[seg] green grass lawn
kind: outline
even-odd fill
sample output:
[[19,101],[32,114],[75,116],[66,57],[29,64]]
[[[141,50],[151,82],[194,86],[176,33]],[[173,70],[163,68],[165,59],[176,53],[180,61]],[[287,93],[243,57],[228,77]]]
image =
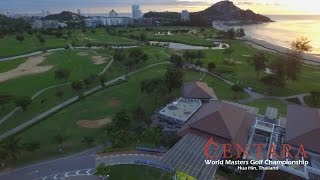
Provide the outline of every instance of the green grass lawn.
[[161,180],[171,180],[173,176],[173,174],[163,171],[163,170],[150,167],[146,166],[130,165],[117,165],[115,166],[111,166],[109,167],[110,171],[110,179],[113,180],[113,179],[118,180],[140,180],[144,179]]
[[271,107],[279,109],[278,110],[278,116],[282,117],[286,117],[287,111],[287,104],[284,102],[280,100],[272,99],[261,99],[248,103],[245,104],[247,105],[259,108],[259,114],[265,114],[266,110],[267,107]]
[[106,28],[96,28],[95,31],[95,33],[91,33],[89,29],[86,33],[84,33],[80,30],[73,30],[72,41],[73,42],[77,45],[85,45],[88,43],[100,43],[114,45],[136,45],[137,43],[137,41],[124,37],[117,36],[113,36],[107,33],[105,29]]
[[[257,80],[256,74],[252,67],[249,64],[247,60],[248,59],[247,55],[251,56],[260,51],[255,49],[254,49],[248,45],[243,42],[239,41],[231,41],[231,48],[235,50],[231,57],[235,61],[239,64],[230,65],[225,63],[224,60],[226,58],[223,54],[223,50],[205,50],[206,54],[206,58],[202,60],[205,67],[210,62],[214,62],[216,65],[215,73],[219,74],[223,77],[231,81],[236,82],[238,81],[243,83],[244,87],[245,86],[253,87],[257,92],[262,93],[266,93],[268,88],[264,84]],[[287,96],[294,95],[302,93],[308,93],[312,90],[320,89],[320,83],[318,83],[318,77],[320,70],[306,66],[302,66],[299,80],[295,82],[288,81],[284,88],[274,88],[272,95],[277,96]],[[267,57],[272,60],[275,56],[267,53]],[[261,73],[260,78],[266,74]]]
[[[233,95],[233,91],[231,90],[231,86],[220,80],[208,74],[204,76],[198,72],[197,71],[193,71],[187,70],[189,71],[185,71],[185,81],[200,81],[200,80],[207,83],[209,87],[213,88],[213,89],[220,100],[234,100]],[[246,98],[249,96],[245,93],[241,93],[238,97],[240,99]]]
[[[44,88],[49,87],[53,85],[64,83],[54,79],[54,71],[61,68],[66,68],[71,72],[69,80],[71,81],[75,80],[79,80],[91,74],[96,74],[102,71],[102,70],[106,65],[107,63],[100,65],[96,65],[91,61],[90,57],[95,55],[92,53],[90,51],[88,56],[81,56],[77,55],[78,51],[67,50],[65,51],[61,51],[50,54],[47,58],[43,64],[53,65],[54,67],[48,71],[43,73],[25,76],[0,83],[0,92],[9,92],[14,95],[23,96],[21,95],[30,96]],[[17,63],[21,63],[21,59],[8,62],[1,62],[10,64],[11,63],[15,64]]]
[[12,60],[10,61],[6,61],[0,62],[0,73],[6,72],[17,67],[22,63],[25,62],[26,59],[25,58],[21,58],[21,59]]
[[[81,138],[85,136],[90,136],[100,138],[102,133],[103,129],[89,129],[80,127],[75,123],[80,120],[95,120],[105,118],[110,118],[121,109],[126,109],[128,110],[139,104],[144,108],[148,116],[152,115],[155,111],[155,110],[169,102],[175,97],[181,97],[181,90],[179,90],[173,94],[163,97],[159,102],[155,103],[155,99],[140,92],[140,82],[145,79],[159,77],[163,76],[168,65],[159,65],[129,77],[129,82],[115,86],[99,92],[78,102],[75,104],[55,114],[32,127],[20,133],[17,137],[22,137],[24,142],[36,141],[41,143],[42,149],[37,152],[38,156],[35,157],[31,154],[21,157],[21,162],[28,162],[32,160],[37,160],[61,154],[57,150],[57,145],[53,144],[51,140],[54,136],[60,133],[69,138],[66,143],[65,152],[68,153],[83,149],[84,147],[80,142]],[[212,87],[215,89],[215,86],[220,87],[215,91],[220,98],[231,98],[228,91],[222,89],[225,84],[214,78],[207,76],[205,81]],[[197,80],[200,76],[197,72],[189,71],[185,71],[185,81],[190,81]],[[119,106],[111,106],[110,103],[114,99],[121,100]],[[56,97],[52,97],[52,99],[47,100],[54,102]],[[46,134],[43,136],[39,136],[39,134]]]
[[45,43],[40,43],[39,39],[37,38],[37,34],[32,34],[32,35],[25,33],[23,35],[25,40],[20,43],[16,38],[16,36],[14,35],[5,36],[4,38],[0,39],[0,57],[6,57],[18,55],[44,50],[56,48],[62,48],[66,47],[70,43],[74,43],[78,46],[83,46],[89,43],[100,43],[114,45],[133,45],[137,44],[137,41],[123,37],[114,36],[110,35],[106,32],[104,28],[97,28],[95,33],[91,33],[89,30],[85,33],[78,29],[72,31],[71,37],[67,39],[62,38],[58,38],[53,35],[41,35],[45,39]]
[[24,54],[42,50],[54,48],[63,48],[67,45],[68,41],[62,38],[57,38],[54,36],[43,35],[43,38],[47,41],[44,43],[40,43],[36,35],[30,35],[24,32],[24,36],[25,40],[20,43],[15,37],[14,35],[6,36],[0,40],[0,57],[6,57],[16,55]]

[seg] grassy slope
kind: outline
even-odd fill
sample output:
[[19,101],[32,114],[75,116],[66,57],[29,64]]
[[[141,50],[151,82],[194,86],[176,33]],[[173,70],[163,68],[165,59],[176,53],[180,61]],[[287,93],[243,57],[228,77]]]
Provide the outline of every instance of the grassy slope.
[[6,61],[0,62],[0,73],[6,72],[17,67],[22,63],[26,61],[26,59],[25,58],[22,58],[13,60],[9,61]]
[[[203,60],[205,67],[209,62],[213,62],[217,65],[215,71],[221,73],[223,77],[234,82],[241,81],[246,86],[254,87],[258,92],[263,93],[267,92],[267,88],[264,84],[257,80],[256,74],[253,69],[249,65],[247,60],[248,58],[242,55],[252,55],[258,51],[250,47],[244,43],[240,41],[233,41],[231,44],[232,48],[235,50],[231,57],[233,59],[242,63],[243,64],[229,65],[225,64],[222,60],[226,57],[223,54],[223,50],[215,50],[217,51],[206,50],[207,57]],[[318,74],[320,71],[316,69],[304,66],[302,66],[301,75],[299,81],[295,82],[289,81],[284,88],[274,88],[273,95],[278,96],[286,96],[293,95],[301,93],[308,93],[312,89],[320,89],[320,83],[318,83]],[[268,54],[269,59],[274,59],[274,55]],[[260,77],[264,77],[262,72]]]
[[44,88],[49,87],[53,85],[62,83],[64,82],[57,82],[54,78],[54,70],[61,68],[65,68],[71,71],[70,80],[78,80],[87,76],[92,73],[96,73],[100,72],[104,68],[106,64],[98,65],[93,64],[90,58],[93,54],[91,52],[90,56],[79,56],[76,54],[80,51],[74,51],[69,50],[65,51],[57,52],[52,54],[47,57],[46,64],[55,66],[51,70],[44,73],[26,76],[15,79],[10,80],[0,83],[1,92],[9,92],[16,95],[24,95],[31,96],[36,92]]
[[17,41],[14,35],[6,36],[0,40],[0,57],[4,57],[28,53],[45,49],[53,48],[62,47],[62,48],[66,46],[68,41],[62,38],[57,38],[54,36],[49,36],[45,35],[43,36],[46,41],[45,43],[41,44],[35,34],[34,35],[30,35],[26,33],[24,35],[25,39],[24,41],[20,43],[21,42]]
[[[56,65],[53,69],[47,72],[35,75],[27,76],[12,80],[7,81],[0,84],[1,92],[9,92],[17,96],[29,96],[33,95],[38,91],[45,88],[58,84],[65,83],[63,82],[57,82],[54,78],[53,71],[58,68],[66,68],[71,71],[70,80],[79,80],[84,78],[92,74],[96,74],[102,71],[102,70],[106,65],[107,63],[100,65],[94,65],[90,59],[90,55],[86,57],[82,57],[77,55],[77,51],[62,51],[64,52],[55,53],[49,56],[47,60],[47,64]],[[18,112],[10,118],[0,126],[0,134],[22,123],[31,119],[37,115],[62,102],[67,99],[76,95],[76,92],[71,89],[70,85],[66,85],[58,88],[51,89],[42,94],[34,100],[30,106],[29,106],[27,111],[22,111]],[[63,90],[65,96],[61,99],[54,95],[58,90]],[[12,109],[7,108],[5,112],[7,112]]]
[[23,54],[29,53],[42,50],[56,48],[63,48],[68,45],[68,43],[74,42],[78,45],[83,46],[90,42],[95,43],[102,43],[118,45],[135,45],[137,41],[126,38],[108,35],[103,28],[98,28],[100,29],[96,29],[96,33],[94,34],[89,31],[85,34],[80,31],[82,30],[73,30],[72,32],[71,38],[67,39],[59,38],[54,37],[56,36],[46,35],[41,35],[45,39],[45,43],[41,44],[35,34],[31,35],[24,33],[25,40],[21,43],[15,39],[15,35],[6,36],[0,40],[0,57],[5,57]]
[[[161,65],[139,73],[129,78],[129,82],[107,89],[91,96],[77,103],[54,115],[18,135],[19,137],[23,137],[23,142],[34,141],[39,141],[41,144],[48,152],[46,153],[42,151],[38,152],[38,157],[39,159],[50,156],[54,156],[59,154],[56,150],[56,145],[52,144],[51,140],[54,135],[61,133],[67,136],[68,138],[66,153],[85,148],[80,143],[81,138],[85,136],[101,137],[102,129],[87,129],[79,127],[75,124],[79,120],[94,120],[113,116],[115,112],[119,111],[121,109],[129,109],[139,104],[144,107],[148,115],[152,115],[156,109],[160,107],[170,100],[163,97],[164,102],[155,104],[153,98],[140,93],[140,83],[143,79],[163,76],[168,65]],[[199,80],[200,76],[198,73],[192,71],[185,71],[185,81]],[[225,84],[220,84],[220,81],[208,76],[206,79],[210,86],[222,86]],[[111,107],[109,102],[113,99],[120,99],[122,104],[118,107]],[[222,89],[220,90],[216,90],[217,95],[228,99],[228,91]],[[35,157],[25,155],[21,161],[35,160]],[[181,91],[180,90],[175,93],[176,98],[180,96]],[[45,134],[45,136],[39,136],[39,134]]]
[[267,106],[268,107],[273,107],[278,109],[278,115],[281,117],[286,117],[287,109],[287,104],[282,101],[273,99],[261,99],[248,103],[245,104],[247,105],[259,108],[259,113],[261,114],[265,114]]

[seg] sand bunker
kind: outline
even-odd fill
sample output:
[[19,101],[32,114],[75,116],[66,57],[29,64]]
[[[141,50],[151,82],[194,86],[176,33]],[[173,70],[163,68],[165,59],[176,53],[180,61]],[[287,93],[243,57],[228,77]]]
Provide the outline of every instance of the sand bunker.
[[54,67],[50,65],[41,66],[40,64],[43,63],[46,58],[47,55],[49,55],[47,52],[47,54],[43,54],[30,57],[23,63],[21,64],[16,68],[3,73],[0,73],[0,82],[3,82],[8,80],[13,79],[24,76],[29,75],[41,73],[48,71],[52,68]]
[[121,105],[121,100],[117,99],[113,99],[109,101],[108,104],[109,106],[113,107],[117,107]]
[[90,54],[87,52],[80,52],[78,53],[77,54],[77,55],[82,56],[88,56]]
[[100,128],[112,122],[113,121],[109,118],[104,118],[106,119],[94,120],[83,120],[77,121],[77,123],[76,124],[81,127],[88,128]]
[[104,63],[106,62],[107,58],[106,57],[98,56],[95,56],[91,57],[91,59],[95,65],[105,64]]

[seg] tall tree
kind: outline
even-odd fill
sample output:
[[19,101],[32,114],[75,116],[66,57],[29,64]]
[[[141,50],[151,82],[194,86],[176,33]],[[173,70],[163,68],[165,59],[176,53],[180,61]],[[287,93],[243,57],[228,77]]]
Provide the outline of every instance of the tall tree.
[[56,80],[60,80],[61,79],[65,81],[66,83],[70,75],[70,71],[66,69],[59,69],[55,71],[54,72],[54,77]]
[[216,66],[213,62],[209,62],[207,66],[208,71],[211,71],[216,68]]
[[312,47],[310,44],[310,42],[307,38],[301,37],[303,38],[298,38],[291,43],[291,48],[292,50],[288,52],[287,78],[289,80],[295,81],[298,80],[299,75],[302,64],[301,58],[302,58],[303,53],[305,53],[311,51]]
[[23,43],[21,42],[25,40],[25,39],[23,35],[17,35],[16,38],[20,43]]
[[120,111],[118,112],[117,112],[112,120],[112,123],[119,129],[127,129],[127,127],[128,127],[131,120],[130,117],[126,111]]
[[101,163],[101,165],[100,163],[96,169],[95,175],[99,176],[100,178],[104,179],[108,178],[111,171],[110,170],[104,163]]
[[81,91],[83,87],[83,82],[81,81],[73,81],[71,84],[71,86],[75,91],[79,93]]
[[263,77],[260,81],[264,83],[268,88],[269,93],[272,94],[272,91],[274,87],[282,87],[284,84],[284,82],[276,76],[274,75],[268,75],[264,77]]
[[3,148],[7,150],[8,157],[13,158],[11,159],[16,160],[18,159],[18,155],[19,155],[22,149],[22,147],[20,143],[21,139],[21,138],[10,137],[5,139],[4,139],[2,143],[1,143]]
[[278,58],[272,61],[270,67],[274,73],[275,73],[278,78],[284,81],[286,79],[287,71],[287,61],[286,57],[282,56],[278,56]]
[[53,143],[56,143],[59,147],[59,151],[62,152],[63,152],[63,143],[66,142],[67,138],[60,134],[58,134],[54,136],[53,139]]
[[166,86],[169,92],[172,92],[173,89],[176,89],[181,87],[183,82],[183,76],[184,76],[183,72],[180,68],[170,67],[168,67],[166,72],[165,75],[165,80]]
[[170,63],[171,62],[177,66],[180,67],[184,66],[183,65],[183,61],[181,56],[177,55],[171,55],[170,59]]
[[206,57],[206,55],[203,50],[198,50],[197,52],[196,50],[196,55],[198,59],[199,62],[201,59]]
[[30,152],[34,152],[39,149],[40,149],[40,143],[38,142],[30,142],[26,143],[23,143],[22,146],[23,149]]
[[158,145],[160,141],[161,131],[161,129],[157,128],[146,128],[142,133],[142,138],[143,138],[145,142],[151,143],[155,143],[155,145]]
[[8,94],[0,94],[0,108],[3,109],[3,107],[7,104],[12,101],[13,97],[12,95]]
[[81,143],[85,144],[86,146],[90,147],[94,141],[94,138],[93,138],[89,136],[86,136],[82,138]]
[[310,94],[310,103],[313,107],[317,107],[320,108],[320,91],[311,91]]
[[238,84],[234,84],[231,88],[231,89],[234,93],[233,97],[235,98],[233,99],[237,99],[240,93],[242,93],[244,91],[242,86]]
[[133,120],[136,121],[140,121],[144,122],[148,125],[150,125],[152,122],[148,116],[147,115],[144,109],[139,105],[135,107],[134,107],[131,112]]
[[267,56],[266,58],[265,54],[260,52],[260,53],[255,54],[252,58],[249,58],[249,64],[253,67],[257,74],[257,79],[259,79],[261,71],[265,70],[266,66],[266,64],[268,61]]
[[17,107],[21,107],[23,111],[27,110],[27,107],[32,103],[32,99],[30,97],[24,96],[22,97],[18,97],[15,101],[15,103]]
[[225,55],[227,57],[227,61],[230,62],[231,53],[232,55],[234,52],[234,50],[230,48],[226,48],[225,50],[224,48],[223,55]]
[[100,83],[100,84],[103,88],[105,86],[106,78],[104,74],[100,74],[102,75],[99,75],[98,79]]

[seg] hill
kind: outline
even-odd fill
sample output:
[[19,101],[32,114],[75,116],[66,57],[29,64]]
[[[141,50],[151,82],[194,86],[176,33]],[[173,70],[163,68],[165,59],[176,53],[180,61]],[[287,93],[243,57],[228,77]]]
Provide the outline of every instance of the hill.
[[55,14],[49,15],[43,18],[45,20],[57,20],[61,22],[68,22],[81,21],[85,18],[84,17],[78,14],[72,13],[73,12],[64,11],[58,14]]
[[[191,19],[190,25],[211,25],[212,20],[229,21],[237,21],[247,23],[273,22],[272,21],[269,17],[268,17],[254,13],[252,10],[243,10],[233,4],[233,2],[229,1],[221,1],[217,3],[206,9],[202,11],[191,13],[190,14],[190,21]],[[145,18],[154,18],[159,19],[159,18],[175,20],[180,20],[181,13],[173,12],[149,12],[144,15]]]
[[233,2],[229,1],[221,1],[202,11],[194,13],[193,14],[198,16],[205,17],[209,20],[216,20],[229,21],[233,20],[250,22],[271,22],[273,21],[269,18],[265,16],[257,14],[250,10],[243,10],[233,4]]

